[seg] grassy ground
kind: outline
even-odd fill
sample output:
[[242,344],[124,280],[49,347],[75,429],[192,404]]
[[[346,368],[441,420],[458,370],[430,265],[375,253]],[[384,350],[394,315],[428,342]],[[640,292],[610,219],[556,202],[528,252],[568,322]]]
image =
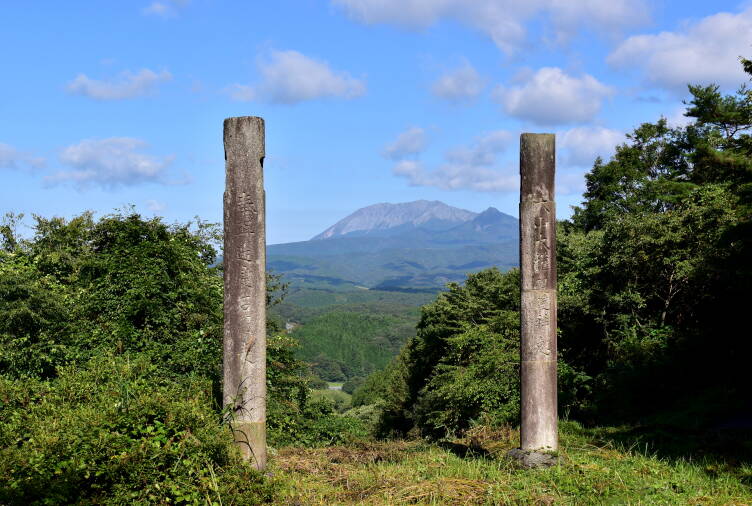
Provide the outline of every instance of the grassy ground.
[[281,483],[282,503],[303,505],[324,504],[649,504],[752,504],[752,468],[749,462],[727,462],[709,457],[693,461],[683,458],[664,457],[638,446],[626,447],[618,442],[619,429],[585,430],[575,423],[561,423],[561,448],[558,465],[549,469],[524,470],[504,458],[506,451],[517,445],[518,435],[514,430],[475,429],[465,439],[438,445],[418,441],[366,442],[356,445],[315,449],[288,448],[280,450],[272,462],[272,471]]

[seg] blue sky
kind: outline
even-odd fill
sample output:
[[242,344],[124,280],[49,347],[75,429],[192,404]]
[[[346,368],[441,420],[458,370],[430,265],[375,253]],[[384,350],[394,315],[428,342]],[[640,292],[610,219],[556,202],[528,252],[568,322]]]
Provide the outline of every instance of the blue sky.
[[201,0],[131,0],[119,2],[4,2],[0,9],[0,118],[0,211],[70,217],[88,209],[102,215],[130,203],[146,216],[160,215],[170,222],[193,218],[221,221],[224,174],[221,121],[228,116],[261,115],[267,124],[267,237],[269,244],[308,239],[357,208],[376,203],[430,199],[478,212],[490,206],[517,216],[518,142],[520,131],[557,133],[557,205],[561,218],[581,199],[583,176],[597,154],[606,157],[633,127],[662,115],[679,124],[687,83],[718,83],[727,91],[746,81],[737,58],[752,55],[752,3],[620,0],[279,0],[272,2]]

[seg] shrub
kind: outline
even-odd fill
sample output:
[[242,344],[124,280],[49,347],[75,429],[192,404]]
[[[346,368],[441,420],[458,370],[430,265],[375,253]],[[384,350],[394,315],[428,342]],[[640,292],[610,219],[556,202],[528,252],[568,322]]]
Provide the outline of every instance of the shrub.
[[55,381],[26,380],[13,381],[0,377],[0,503],[20,504],[41,503],[189,503],[214,501],[252,503],[271,502],[275,486],[242,461],[232,443],[228,429],[220,423],[220,414],[212,409],[211,383],[204,378],[188,377],[178,382],[160,376],[150,357],[142,355],[128,356],[100,355],[83,366],[74,365],[61,368]]

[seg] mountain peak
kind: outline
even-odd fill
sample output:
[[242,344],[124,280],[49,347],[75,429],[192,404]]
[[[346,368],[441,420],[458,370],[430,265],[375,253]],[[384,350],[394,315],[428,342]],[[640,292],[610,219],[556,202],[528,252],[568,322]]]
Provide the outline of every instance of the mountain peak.
[[361,208],[314,237],[311,240],[317,240],[348,236],[377,235],[388,235],[414,228],[424,228],[432,230],[438,230],[447,229],[475,218],[478,214],[462,209],[453,207],[439,201],[418,200],[413,202],[401,203],[381,203]]
[[494,207],[490,207],[480,213],[477,217],[486,216],[496,216],[496,217],[500,216],[504,214]]

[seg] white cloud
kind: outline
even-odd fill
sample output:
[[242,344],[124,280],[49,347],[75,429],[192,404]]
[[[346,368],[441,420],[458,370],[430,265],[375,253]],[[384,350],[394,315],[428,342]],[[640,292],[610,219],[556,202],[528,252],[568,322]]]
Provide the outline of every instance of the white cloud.
[[99,100],[119,100],[133,98],[146,95],[152,92],[158,84],[172,79],[171,73],[164,71],[158,73],[145,68],[136,73],[126,71],[122,73],[114,80],[106,81],[92,79],[84,74],[80,74],[67,85],[67,91],[72,94],[82,95]]
[[496,166],[497,156],[507,148],[512,138],[511,133],[504,131],[497,131],[486,134],[471,145],[458,147],[446,153],[444,163],[432,170],[427,169],[424,164],[416,160],[400,160],[392,169],[393,174],[407,178],[411,186],[428,186],[448,190],[467,190],[483,192],[498,192],[514,190],[519,186],[518,176],[510,170],[501,170]]
[[262,82],[254,86],[239,84],[231,84],[224,91],[232,99],[241,101],[258,100],[274,103],[289,104],[324,98],[335,98],[350,99],[362,96],[366,90],[365,84],[362,80],[356,79],[345,72],[333,70],[326,62],[310,58],[294,50],[272,51],[268,60],[259,62],[259,70],[262,76]]
[[543,21],[550,24],[559,41],[565,40],[582,29],[599,29],[606,33],[611,33],[646,21],[648,9],[644,0],[613,0],[606,2],[599,0],[529,0],[522,2],[515,0],[331,0],[332,4],[340,7],[352,18],[367,24],[390,23],[412,28],[426,28],[443,19],[454,20],[471,27],[489,36],[500,49],[507,53],[512,53],[524,43],[527,35],[525,23],[541,16]]
[[165,210],[168,206],[164,203],[156,200],[151,199],[153,200],[147,200],[146,203],[147,208],[151,211],[155,213],[161,212]]
[[603,100],[613,94],[613,90],[593,77],[586,74],[579,78],[569,76],[557,67],[543,67],[533,74],[522,85],[510,87],[498,86],[494,91],[494,98],[501,103],[506,114],[541,125],[553,125],[584,122],[591,120],[599,111]]
[[153,15],[165,18],[173,17],[177,15],[178,11],[189,3],[189,0],[155,0],[141,11],[147,15]]
[[384,147],[383,154],[385,157],[393,160],[398,160],[409,156],[418,154],[425,149],[427,142],[427,137],[424,129],[417,127],[413,127],[398,135],[395,141]]
[[239,101],[251,101],[257,98],[257,94],[255,88],[252,86],[235,83],[224,88],[223,92],[229,96],[232,100]]
[[752,7],[737,14],[722,12],[685,25],[680,30],[673,32],[666,31],[651,35],[639,35],[630,37],[617,47],[608,57],[607,62],[616,68],[635,68],[639,70],[647,83],[680,93],[686,92],[687,84],[716,84],[735,87],[749,79],[743,71],[737,57],[750,55],[752,39]]
[[685,127],[695,121],[695,118],[688,117],[684,115],[687,109],[686,106],[682,106],[676,108],[673,112],[666,117],[669,126],[673,128],[681,128]]
[[431,90],[434,95],[452,102],[459,102],[471,100],[479,95],[482,91],[485,83],[483,79],[473,66],[469,62],[465,62],[462,66],[442,75],[432,86]]
[[38,169],[43,168],[46,164],[46,160],[41,157],[37,157],[29,153],[23,152],[18,150],[12,146],[0,142],[0,168],[13,169]]
[[614,154],[616,146],[624,142],[626,138],[624,132],[597,126],[583,126],[560,132],[557,136],[558,149],[561,155],[563,165],[571,166],[590,167],[598,156],[607,161]]
[[174,156],[157,157],[139,151],[148,146],[143,140],[124,137],[116,137],[98,140],[89,139],[63,149],[60,155],[60,162],[73,168],[46,177],[45,181],[50,184],[71,182],[80,187],[98,185],[107,188],[122,186],[130,186],[148,182],[170,184],[166,179],[166,169],[173,162]]
[[489,166],[495,163],[497,155],[505,151],[513,139],[511,133],[507,131],[502,130],[491,132],[478,139],[471,146],[462,146],[449,150],[444,156],[449,162],[460,165],[477,166]]

